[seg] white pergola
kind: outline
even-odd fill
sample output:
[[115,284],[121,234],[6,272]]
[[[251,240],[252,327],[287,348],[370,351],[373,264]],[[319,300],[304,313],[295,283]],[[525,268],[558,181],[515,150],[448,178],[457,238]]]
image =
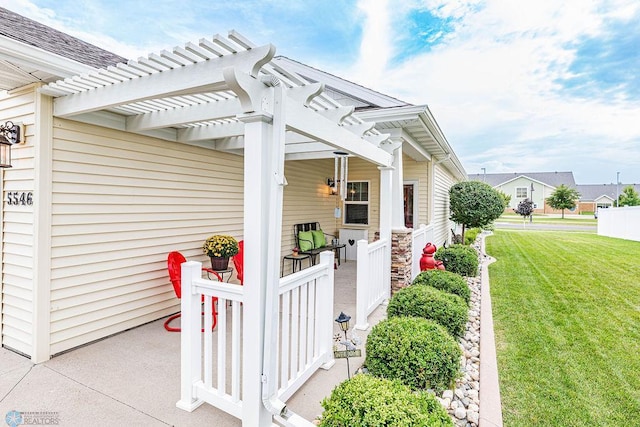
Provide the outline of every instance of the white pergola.
[[353,116],[353,108],[342,106],[324,94],[322,84],[308,82],[295,73],[271,62],[276,49],[272,45],[256,46],[238,33],[231,31],[228,37],[216,36],[142,58],[55,82],[41,88],[42,93],[54,97],[53,112],[55,116],[192,145],[244,155],[244,227],[246,259],[261,260],[245,271],[245,308],[243,354],[245,370],[242,388],[244,405],[243,425],[271,425],[272,415],[265,404],[275,393],[275,385],[270,377],[276,367],[264,363],[265,323],[265,313],[277,312],[277,288],[279,280],[279,258],[281,240],[283,188],[286,184],[283,165],[286,159],[334,158],[334,151],[343,151],[378,165],[381,172],[380,228],[381,238],[391,239],[392,150],[397,147],[369,124]]

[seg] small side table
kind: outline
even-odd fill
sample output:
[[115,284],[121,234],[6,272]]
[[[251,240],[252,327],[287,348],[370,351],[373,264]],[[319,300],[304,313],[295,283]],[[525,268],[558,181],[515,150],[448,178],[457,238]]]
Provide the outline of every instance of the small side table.
[[346,262],[346,244],[342,244],[334,247],[334,251],[336,255],[338,262],[338,266],[340,266],[341,265],[340,260],[340,250],[343,249],[344,249],[344,258]]
[[232,276],[233,268],[229,267],[229,268],[222,270],[213,270],[218,274],[219,274],[223,281],[226,281],[224,280],[224,276],[225,274],[229,274],[229,275],[226,280],[227,284]]
[[309,259],[309,265],[311,265],[311,259],[310,255],[300,254],[296,256],[292,255],[285,255],[282,260],[281,267],[281,276],[283,276],[283,273],[285,260],[292,260],[292,273],[302,270],[302,260]]

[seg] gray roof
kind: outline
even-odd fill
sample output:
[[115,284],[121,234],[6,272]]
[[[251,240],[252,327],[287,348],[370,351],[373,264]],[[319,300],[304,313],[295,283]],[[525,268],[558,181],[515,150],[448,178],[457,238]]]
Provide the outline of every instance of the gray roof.
[[275,56],[274,63],[283,62],[294,69],[297,73],[304,77],[311,82],[316,82],[320,81],[325,84],[325,91],[335,99],[344,104],[341,100],[345,98],[351,99],[345,105],[352,105],[358,110],[373,108],[382,108],[411,106],[412,104],[406,102],[353,82],[338,76],[284,56]]
[[527,177],[533,180],[538,181],[553,187],[557,187],[562,184],[573,188],[577,187],[572,172],[539,172],[521,173],[515,172],[513,173],[478,174],[468,174],[469,180],[484,181],[494,187],[519,177]]
[[90,44],[79,39],[0,7],[0,35],[8,37],[18,41],[44,50],[95,68],[104,68],[122,62],[126,62],[125,58]]
[[616,195],[622,193],[624,188],[628,186],[632,186],[636,192],[640,194],[640,184],[621,184],[618,186],[612,183],[610,184],[601,184],[579,185],[575,186],[581,196],[580,201],[593,201],[605,195],[611,198],[612,200],[616,200]]

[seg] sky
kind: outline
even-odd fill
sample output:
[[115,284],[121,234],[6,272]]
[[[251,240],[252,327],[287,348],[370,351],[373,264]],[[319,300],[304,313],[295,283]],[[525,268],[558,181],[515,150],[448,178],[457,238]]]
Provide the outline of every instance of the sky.
[[640,0],[307,0],[208,0],[155,0],[0,0],[1,6],[131,59],[235,30],[259,45],[273,43],[280,54],[418,106],[427,104],[468,174],[487,173],[572,171],[577,184],[615,183],[618,175],[622,183],[640,183]]

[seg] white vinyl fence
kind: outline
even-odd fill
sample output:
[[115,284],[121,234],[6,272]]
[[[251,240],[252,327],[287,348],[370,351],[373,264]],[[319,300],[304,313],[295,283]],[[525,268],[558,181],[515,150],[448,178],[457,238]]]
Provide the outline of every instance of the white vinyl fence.
[[434,234],[434,229],[432,225],[427,226],[421,223],[420,228],[414,230],[412,234],[412,281],[421,272],[420,267],[420,260],[423,250],[427,243],[432,242],[433,244]]
[[598,220],[597,231],[598,235],[619,238],[629,240],[640,241],[640,206],[626,207],[602,209],[598,209]]
[[[201,263],[191,261],[182,265],[182,333],[181,340],[181,399],[176,404],[181,409],[192,411],[205,402],[241,419],[243,403],[241,378],[243,374],[242,357],[242,317],[248,314],[243,311],[243,286],[201,279]],[[320,367],[330,367],[333,362],[332,344],[333,316],[333,253],[329,256],[322,257],[319,264],[280,279],[279,288],[279,313],[274,313],[278,335],[278,372],[268,376],[278,379],[278,397],[285,402]],[[217,297],[217,328],[212,328],[212,296]]]
[[357,243],[357,273],[356,296],[356,328],[363,330],[368,329],[368,315],[384,301],[390,297],[390,265],[391,259],[390,242],[386,239],[382,239],[369,244],[366,240],[359,240]]

